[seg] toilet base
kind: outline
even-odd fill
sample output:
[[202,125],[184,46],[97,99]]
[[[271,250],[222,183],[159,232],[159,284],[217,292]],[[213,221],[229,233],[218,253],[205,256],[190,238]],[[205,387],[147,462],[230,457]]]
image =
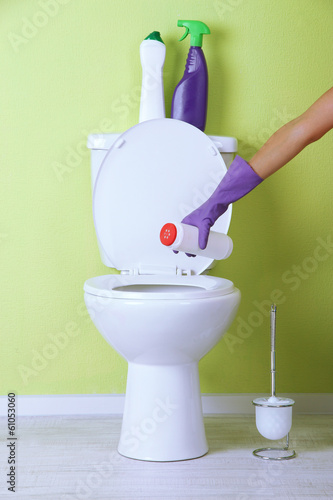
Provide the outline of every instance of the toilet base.
[[174,365],[144,365],[130,362],[128,366],[126,397],[121,433],[118,451],[121,455],[134,459],[152,461],[176,461],[197,458],[207,453],[208,449],[203,420],[198,368],[198,362]]

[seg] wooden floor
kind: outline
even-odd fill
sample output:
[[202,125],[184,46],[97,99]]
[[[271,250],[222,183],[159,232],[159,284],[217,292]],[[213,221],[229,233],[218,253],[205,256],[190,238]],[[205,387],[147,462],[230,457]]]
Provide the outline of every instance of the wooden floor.
[[253,416],[226,415],[205,418],[206,431],[210,452],[202,458],[180,462],[162,463],[138,461],[124,458],[116,452],[121,422],[120,418],[90,417],[22,417],[18,419],[17,436],[17,469],[16,494],[7,491],[8,455],[6,419],[1,418],[0,487],[0,498],[58,500],[94,500],[165,499],[169,500],[192,499],[235,499],[239,500],[254,499],[333,499],[333,415],[294,415],[289,446],[297,451],[296,459],[280,462],[268,462],[254,457],[251,451],[261,446],[275,446],[276,442],[267,441],[258,434]]

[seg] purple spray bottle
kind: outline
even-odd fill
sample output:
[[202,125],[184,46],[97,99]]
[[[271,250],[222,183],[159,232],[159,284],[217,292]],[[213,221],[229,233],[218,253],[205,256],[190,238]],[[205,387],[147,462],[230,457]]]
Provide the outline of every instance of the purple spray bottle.
[[179,20],[177,24],[180,27],[185,27],[186,31],[180,41],[184,39],[189,33],[191,37],[190,47],[186,63],[184,75],[176,87],[173,95],[171,111],[171,118],[181,120],[191,124],[204,131],[206,122],[208,91],[208,74],[206,61],[202,49],[202,39],[204,34],[211,34],[207,25],[200,21],[188,20]]

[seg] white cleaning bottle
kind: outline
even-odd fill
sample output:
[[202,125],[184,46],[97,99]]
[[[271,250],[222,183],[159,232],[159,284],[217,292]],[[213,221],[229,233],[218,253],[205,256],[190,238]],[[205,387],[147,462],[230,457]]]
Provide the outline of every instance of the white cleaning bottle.
[[139,122],[159,118],[165,118],[164,88],[163,85],[163,68],[165,59],[166,49],[159,32],[154,31],[140,44],[140,56],[142,68],[142,83],[140,107]]
[[198,242],[199,231],[197,227],[181,223],[167,223],[162,228],[160,234],[160,242],[173,250],[185,252],[190,254],[203,256],[211,259],[220,260],[228,258],[232,252],[233,248],[233,243],[231,238],[225,234],[212,231],[210,231],[207,245],[204,250],[200,249]]

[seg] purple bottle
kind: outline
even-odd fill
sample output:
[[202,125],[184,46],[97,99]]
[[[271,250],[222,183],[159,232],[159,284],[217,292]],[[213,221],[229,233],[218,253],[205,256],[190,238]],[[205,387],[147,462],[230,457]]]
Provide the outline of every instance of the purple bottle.
[[191,124],[204,131],[206,122],[208,94],[208,74],[206,61],[201,47],[203,34],[210,34],[210,30],[205,24],[200,21],[180,20],[177,24],[181,27],[185,27],[186,31],[184,35],[181,39],[182,41],[190,32],[191,38],[190,47],[186,63],[184,75],[176,87],[173,95],[171,111],[171,118],[181,120]]

